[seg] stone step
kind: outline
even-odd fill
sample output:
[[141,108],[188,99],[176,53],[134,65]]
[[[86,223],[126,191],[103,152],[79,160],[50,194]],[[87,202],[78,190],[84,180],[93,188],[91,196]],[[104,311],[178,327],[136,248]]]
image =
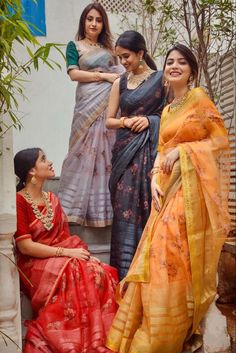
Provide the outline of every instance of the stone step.
[[[70,231],[72,235],[77,235],[87,244],[92,255],[99,258],[101,262],[109,263],[110,255],[111,227],[96,228],[94,227],[86,227],[79,225],[75,223],[69,223]],[[45,184],[44,191],[50,191],[57,195],[59,187],[59,181],[60,183],[59,177],[52,178],[54,179],[48,180]]]
[[58,194],[60,179],[59,177],[55,177],[51,179],[46,181],[44,185],[44,190],[46,191],[50,191],[57,195],[58,195]]
[[69,226],[70,226],[70,230],[72,235],[76,234],[77,235],[87,244],[92,255],[99,258],[100,260],[101,261],[109,264],[110,256],[110,249],[111,231],[111,227],[97,228],[89,227],[85,227],[78,225],[74,223],[70,223]]

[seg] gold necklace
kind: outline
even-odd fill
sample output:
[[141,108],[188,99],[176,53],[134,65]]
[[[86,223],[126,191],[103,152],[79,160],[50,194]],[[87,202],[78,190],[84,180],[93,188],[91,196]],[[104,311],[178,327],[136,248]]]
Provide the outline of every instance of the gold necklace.
[[24,195],[27,201],[29,201],[30,204],[32,208],[34,214],[37,219],[41,221],[45,229],[49,231],[53,227],[53,223],[52,221],[54,217],[54,214],[51,202],[49,201],[49,197],[47,193],[46,192],[42,192],[42,197],[46,207],[46,211],[47,210],[45,215],[39,210],[38,206],[33,200],[31,196],[26,189],[24,192]]
[[183,106],[186,101],[188,97],[188,95],[190,91],[191,90],[187,90],[187,91],[183,96],[176,98],[171,102],[169,106],[169,110],[173,111],[177,110]]
[[130,89],[134,89],[138,87],[142,82],[148,79],[150,75],[155,71],[149,68],[148,69],[141,73],[136,75],[132,72],[129,73],[127,77],[127,87]]
[[102,44],[101,44],[98,42],[95,43],[91,41],[87,38],[85,36],[84,41],[85,43],[91,46],[97,47],[98,48],[102,48]]

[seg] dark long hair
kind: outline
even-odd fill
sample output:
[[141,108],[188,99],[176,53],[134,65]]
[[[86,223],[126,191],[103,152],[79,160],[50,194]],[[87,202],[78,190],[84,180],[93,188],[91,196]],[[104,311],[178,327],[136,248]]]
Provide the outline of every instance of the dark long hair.
[[166,55],[163,68],[163,72],[164,72],[166,65],[167,60],[171,52],[175,50],[182,54],[188,63],[191,69],[191,72],[193,76],[193,81],[197,82],[196,81],[198,76],[198,64],[195,56],[191,50],[189,48],[182,44],[178,43],[176,43],[173,47],[169,49]]
[[100,14],[102,18],[103,23],[103,27],[101,33],[99,34],[98,41],[100,43],[106,48],[111,50],[113,49],[112,42],[112,35],[111,35],[109,23],[107,14],[105,10],[101,4],[97,2],[95,2],[86,6],[81,15],[79,23],[79,27],[76,36],[76,40],[81,40],[85,38],[85,23],[88,12],[93,9],[97,10]]
[[14,160],[14,167],[16,176],[19,178],[19,182],[17,185],[17,191],[19,191],[24,188],[30,169],[34,167],[39,156],[39,152],[43,150],[40,148],[29,148],[20,151],[15,155]]
[[123,48],[134,52],[137,53],[142,49],[144,53],[143,58],[148,66],[153,70],[157,70],[156,64],[149,54],[147,53],[147,49],[145,40],[143,36],[138,32],[133,30],[129,30],[124,32],[124,33],[120,35],[116,42],[115,47],[119,46]]

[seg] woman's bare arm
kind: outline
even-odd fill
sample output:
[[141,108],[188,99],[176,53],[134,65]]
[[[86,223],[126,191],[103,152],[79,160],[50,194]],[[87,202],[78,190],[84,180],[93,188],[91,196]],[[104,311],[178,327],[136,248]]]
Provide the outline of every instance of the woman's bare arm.
[[73,81],[83,82],[85,83],[89,82],[106,81],[113,83],[119,76],[118,74],[112,73],[108,73],[96,72],[92,72],[76,69],[71,69],[68,74],[69,74],[70,79]]
[[[25,239],[18,242],[17,241],[17,246],[20,252],[25,255],[38,258],[45,258],[57,256],[57,253],[58,247],[55,247],[47,245],[32,241],[32,239]],[[90,255],[90,253],[86,250],[82,248],[63,248],[62,253],[61,251],[61,256],[72,257],[76,257],[80,259],[87,260],[89,259]]]
[[106,127],[109,129],[119,129],[117,128],[125,127],[125,124],[123,127],[124,121],[124,117],[119,118],[121,119],[116,118],[116,117],[119,107],[120,91],[119,93],[120,87],[120,79],[117,79],[113,84],[110,94],[108,106],[106,123]]

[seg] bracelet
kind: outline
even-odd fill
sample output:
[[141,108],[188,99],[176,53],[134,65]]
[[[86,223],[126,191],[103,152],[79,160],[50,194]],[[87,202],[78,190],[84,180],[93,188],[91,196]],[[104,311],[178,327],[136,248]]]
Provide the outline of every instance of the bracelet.
[[152,176],[159,173],[160,169],[160,167],[158,166],[155,167],[154,166],[150,173],[151,175]]
[[94,75],[95,81],[101,81],[101,73],[99,72],[94,72]]
[[56,251],[55,256],[59,257],[62,256],[63,252],[64,252],[64,248],[60,247],[58,247]]
[[120,128],[125,128],[125,126],[124,122],[126,118],[125,117],[121,117],[119,120],[120,126]]

